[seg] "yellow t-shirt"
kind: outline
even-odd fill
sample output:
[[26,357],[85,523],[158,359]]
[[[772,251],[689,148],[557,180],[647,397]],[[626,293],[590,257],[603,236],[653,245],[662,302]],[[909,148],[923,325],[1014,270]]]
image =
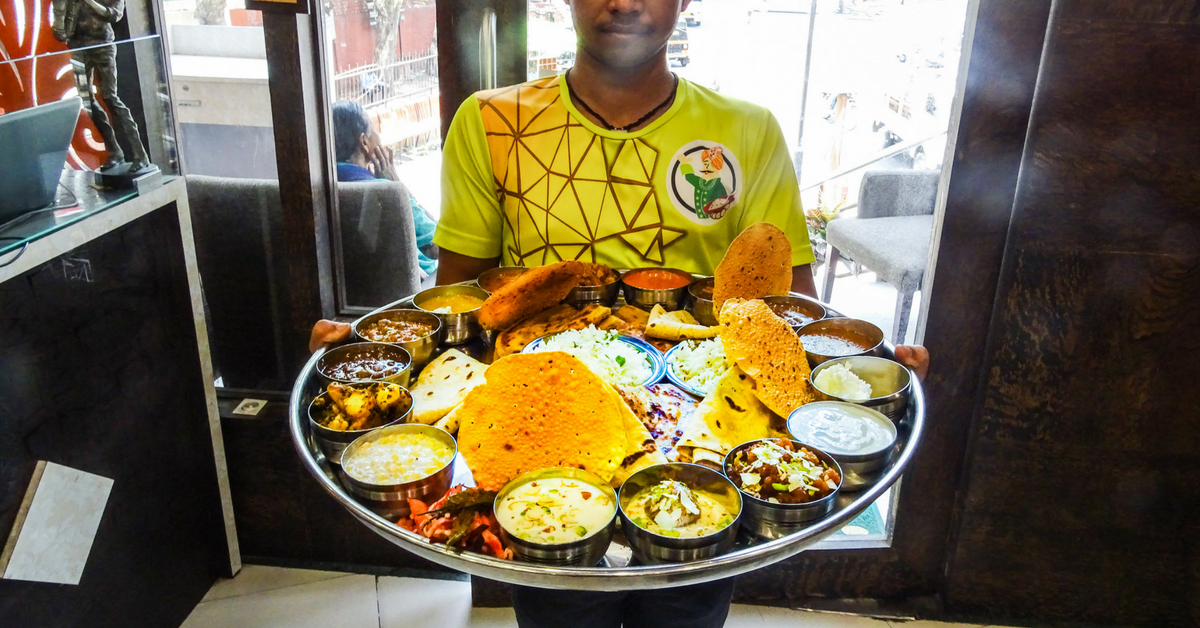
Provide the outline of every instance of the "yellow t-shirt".
[[557,76],[476,94],[466,100],[456,114],[444,146],[442,181],[442,213],[433,243],[451,251],[476,258],[501,257],[502,265],[536,266],[565,259],[599,262],[618,268],[665,266],[710,275],[733,239],[748,225],[769,221],[785,231],[793,248],[793,266],[814,261],[793,167],[779,125],[767,109],[724,96],[680,79],[674,104],[645,128],[628,133],[605,130],[583,117],[571,101],[565,81]]

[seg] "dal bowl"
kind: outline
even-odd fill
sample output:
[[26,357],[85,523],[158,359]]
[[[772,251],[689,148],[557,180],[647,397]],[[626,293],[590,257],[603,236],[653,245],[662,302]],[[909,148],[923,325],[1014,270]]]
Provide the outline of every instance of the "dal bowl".
[[792,327],[793,331],[797,332],[802,328],[810,323],[827,318],[827,309],[819,302],[810,298],[801,296],[769,296],[762,299],[770,308],[774,312]]
[[[441,338],[442,326],[441,319],[432,313],[408,309],[397,309],[372,313],[361,318],[352,325],[353,332],[356,339],[365,342],[381,342],[398,345],[408,351],[411,356],[414,370],[419,370],[429,361]],[[380,321],[392,321],[422,324],[432,326],[432,331],[412,340],[394,341],[374,339],[372,331],[367,331],[368,336],[364,336],[364,331]]]
[[322,379],[322,388],[333,382],[346,384],[363,382],[380,381],[396,384],[407,388],[411,380],[412,359],[408,351],[398,345],[370,342],[360,342],[343,345],[328,350],[317,360],[316,368]]
[[[597,565],[607,552],[616,527],[617,513],[615,491],[599,477],[585,470],[573,468],[550,468],[525,473],[507,483],[496,495],[494,507],[504,540],[511,545],[516,556],[526,561],[557,566],[577,566],[592,567]],[[518,530],[508,529],[508,517],[500,518],[501,509],[528,502],[510,502],[509,497],[516,491],[533,482],[558,479],[579,481],[595,488],[599,492],[589,497],[589,501],[603,496],[611,507],[611,512],[604,519],[603,523],[582,538],[560,543],[537,542],[520,537]]]
[[[482,329],[478,321],[478,311],[483,302],[491,295],[480,287],[465,285],[445,285],[424,290],[413,297],[413,304],[418,309],[435,315],[441,320],[443,327],[443,341],[451,346],[465,343],[479,335]],[[456,312],[438,312],[438,303],[443,299],[474,298],[479,300],[479,304],[470,309]]]
[[[810,382],[819,395],[827,400],[848,402],[867,407],[883,414],[896,425],[905,417],[912,386],[912,374],[909,369],[894,361],[880,357],[868,356],[855,356],[844,358],[832,359],[814,368],[810,374]],[[816,384],[819,375],[825,370],[839,364],[846,366],[860,379],[871,386],[871,396],[866,399],[854,399],[831,394],[838,391],[824,390]]]
[[528,270],[528,267],[518,266],[500,266],[502,267],[491,268],[480,274],[477,281],[479,287],[489,293],[493,293],[503,286]]
[[[457,446],[454,437],[437,427],[412,423],[404,423],[376,429],[358,438],[343,451],[339,471],[345,485],[358,501],[374,512],[393,521],[411,514],[408,499],[415,499],[430,504],[444,496],[451,486],[455,458],[457,454]],[[367,455],[364,450],[385,438],[410,436],[412,435],[428,437],[445,448],[448,453],[445,463],[430,473],[418,473],[421,477],[400,481],[390,481],[377,478],[361,478],[354,475],[355,459]]]
[[[645,564],[661,564],[690,562],[710,558],[729,551],[734,544],[743,507],[743,500],[737,488],[720,472],[702,465],[686,463],[668,463],[647,467],[631,475],[623,484],[618,496],[619,513],[625,537],[635,557]],[[734,519],[726,527],[704,536],[692,537],[675,537],[658,534],[637,525],[630,518],[628,511],[635,497],[644,489],[664,480],[673,480],[681,482],[694,490],[701,490],[726,508]]]
[[714,284],[714,277],[706,277],[695,281],[688,288],[691,312],[700,324],[708,326],[714,326],[720,324],[713,309],[713,303],[712,299]]
[[[818,499],[803,503],[773,503],[755,496],[746,491],[739,489],[744,504],[743,525],[756,535],[768,539],[778,539],[798,531],[806,527],[812,522],[827,516],[832,510],[841,487],[840,481],[838,487],[828,494]],[[725,458],[722,469],[727,476],[731,473],[730,469],[737,454],[765,441],[778,441],[784,439],[757,439],[740,445],[732,449]],[[809,445],[801,443],[795,444],[802,445],[818,457],[825,464],[842,476],[842,471],[836,460],[827,453]]]
[[[801,327],[796,333],[803,343],[810,366],[814,368],[827,361],[837,358],[862,355],[881,355],[884,343],[884,335],[881,329],[869,322],[853,318],[835,317],[815,321]],[[805,343],[805,336],[813,336],[818,338]]]

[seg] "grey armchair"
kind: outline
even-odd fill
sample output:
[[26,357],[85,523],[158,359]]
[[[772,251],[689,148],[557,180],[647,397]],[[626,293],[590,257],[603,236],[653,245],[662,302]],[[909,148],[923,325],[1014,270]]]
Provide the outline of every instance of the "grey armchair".
[[894,286],[898,290],[892,338],[897,345],[904,341],[914,294],[921,286],[928,258],[939,178],[938,171],[897,170],[868,172],[864,174],[859,196],[857,218],[831,220],[827,226],[828,257],[822,299],[828,303],[831,297],[838,260],[841,254],[874,271],[878,277]]

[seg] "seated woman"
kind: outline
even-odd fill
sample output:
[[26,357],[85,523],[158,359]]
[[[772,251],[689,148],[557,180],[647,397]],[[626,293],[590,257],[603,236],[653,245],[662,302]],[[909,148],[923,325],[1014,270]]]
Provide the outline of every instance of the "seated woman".
[[[400,182],[393,164],[393,151],[382,144],[381,139],[372,122],[361,105],[352,101],[337,101],[332,107],[338,182],[370,181],[380,179]],[[424,276],[432,276],[436,272],[437,260],[429,257],[423,252],[431,245],[437,224],[410,193],[409,197],[418,248],[418,262]]]

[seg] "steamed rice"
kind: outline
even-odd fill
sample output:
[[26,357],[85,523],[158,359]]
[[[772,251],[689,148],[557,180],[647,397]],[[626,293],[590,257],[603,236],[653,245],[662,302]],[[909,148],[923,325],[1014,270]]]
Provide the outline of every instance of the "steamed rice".
[[864,401],[872,398],[872,390],[870,385],[859,377],[845,364],[840,363],[832,365],[821,370],[814,379],[815,385],[825,393],[843,399],[857,401]]
[[620,340],[617,332],[597,329],[593,325],[581,330],[566,331],[550,337],[538,346],[537,351],[563,351],[579,359],[595,374],[609,384],[624,386],[636,386],[644,384],[653,374],[652,364],[647,356],[632,345]]
[[679,379],[688,387],[706,396],[712,392],[721,376],[730,368],[723,345],[718,337],[697,343],[684,341],[672,354],[668,366]]

